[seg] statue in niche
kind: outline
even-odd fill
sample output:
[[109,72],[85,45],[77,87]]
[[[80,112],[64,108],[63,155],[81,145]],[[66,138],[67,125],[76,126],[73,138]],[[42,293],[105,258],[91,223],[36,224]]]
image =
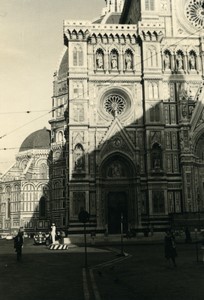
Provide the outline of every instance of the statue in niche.
[[176,61],[177,70],[180,71],[178,70],[183,70],[183,57],[180,53],[179,55],[178,53]]
[[118,57],[116,53],[112,53],[111,56],[111,69],[116,70],[114,69],[118,69]]
[[104,63],[103,54],[100,52],[98,52],[96,58],[96,64],[98,69],[103,69],[104,67]]
[[74,156],[75,170],[80,170],[84,169],[84,151],[82,145],[78,144],[75,147],[74,152]]
[[133,69],[132,68],[132,56],[130,52],[127,52],[125,56],[125,66],[127,70]]
[[171,69],[170,57],[169,53],[166,52],[164,58],[164,69],[166,70]]
[[195,70],[196,68],[195,54],[194,56],[193,52],[190,56],[189,60],[189,64],[190,70]]

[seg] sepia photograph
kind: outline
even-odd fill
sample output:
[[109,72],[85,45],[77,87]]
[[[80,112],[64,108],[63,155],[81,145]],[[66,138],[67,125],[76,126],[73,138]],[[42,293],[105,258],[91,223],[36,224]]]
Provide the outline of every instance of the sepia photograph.
[[0,230],[0,299],[5,300],[203,300],[204,283],[204,0],[0,0]]

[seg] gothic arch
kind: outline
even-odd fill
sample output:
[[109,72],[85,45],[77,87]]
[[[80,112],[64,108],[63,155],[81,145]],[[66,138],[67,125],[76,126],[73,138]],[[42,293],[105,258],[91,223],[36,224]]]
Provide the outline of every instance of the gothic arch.
[[191,142],[193,148],[192,150],[194,154],[195,154],[197,158],[203,161],[204,161],[204,126],[203,124],[199,131],[195,134],[194,135]]
[[124,153],[120,151],[114,152],[116,151],[113,152],[108,154],[104,156],[102,161],[99,167],[99,173],[102,178],[106,179],[110,178],[114,178],[114,174],[115,175],[115,179],[120,177],[127,178],[133,178],[136,174],[136,169],[131,159],[131,157]]
[[109,36],[109,43],[112,42],[116,41],[115,40],[114,35],[111,33]]
[[84,34],[82,30],[80,30],[77,35],[77,37],[79,40],[83,40],[84,38]]
[[191,142],[192,146],[192,152],[194,153],[196,152],[196,148],[200,138],[204,135],[204,123],[201,123],[203,124],[199,126],[194,132],[192,136]]

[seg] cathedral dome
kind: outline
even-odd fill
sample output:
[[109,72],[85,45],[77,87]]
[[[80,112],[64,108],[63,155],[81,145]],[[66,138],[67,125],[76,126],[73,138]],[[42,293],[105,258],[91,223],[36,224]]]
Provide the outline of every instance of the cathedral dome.
[[35,149],[49,149],[50,147],[50,131],[44,127],[45,128],[36,131],[30,134],[23,142],[20,147],[19,153],[20,152]]
[[61,78],[63,78],[67,76],[68,66],[68,49],[66,49],[66,51],[64,53],[59,65],[58,73],[58,77]]

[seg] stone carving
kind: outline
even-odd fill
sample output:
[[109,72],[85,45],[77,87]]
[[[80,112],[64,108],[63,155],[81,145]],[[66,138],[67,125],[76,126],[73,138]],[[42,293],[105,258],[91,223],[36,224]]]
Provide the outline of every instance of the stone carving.
[[111,69],[113,70],[117,70],[118,68],[118,55],[115,51],[111,53]]
[[183,66],[184,68],[183,63],[183,55],[182,57],[181,53],[179,53],[177,54],[176,63],[177,71],[182,70],[183,70]]
[[196,63],[195,56],[192,52],[189,58],[189,66],[190,70],[195,70],[196,68]]
[[204,2],[202,1],[188,0],[187,3],[188,1],[186,8],[186,15],[191,24],[193,24],[196,28],[197,29],[202,28],[203,30],[204,22]]
[[126,70],[128,70],[132,69],[132,56],[130,52],[126,52],[125,57],[125,66]]
[[170,55],[167,51],[164,56],[164,69],[167,70],[171,69]]
[[97,52],[96,59],[96,63],[97,69],[103,69],[104,67],[104,60],[103,53],[101,52]]
[[108,177],[110,177],[117,178],[122,177],[124,176],[124,172],[123,168],[124,169],[119,161],[114,161],[110,166],[108,170],[108,175],[107,173]]

